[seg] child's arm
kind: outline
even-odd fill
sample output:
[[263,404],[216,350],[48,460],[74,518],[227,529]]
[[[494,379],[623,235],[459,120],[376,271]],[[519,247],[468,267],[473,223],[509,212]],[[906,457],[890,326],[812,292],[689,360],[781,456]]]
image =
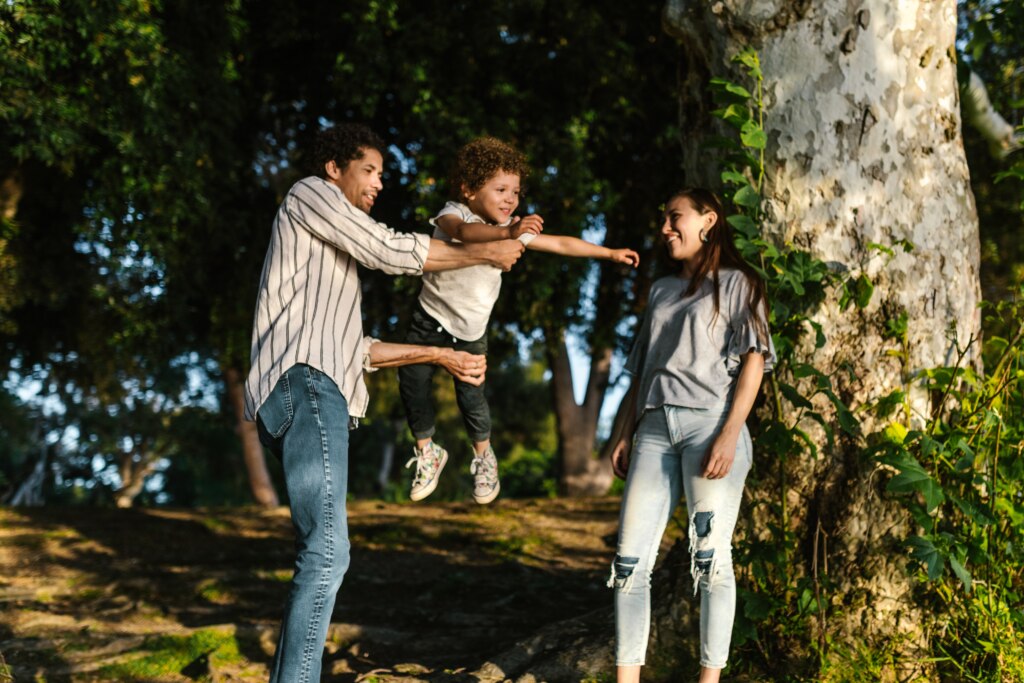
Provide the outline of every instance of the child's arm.
[[638,253],[630,249],[613,249],[593,244],[581,239],[569,236],[539,235],[527,244],[527,249],[575,257],[603,259],[636,267],[639,263]]
[[436,219],[435,224],[451,237],[465,243],[497,241],[507,239],[517,239],[521,235],[528,233],[539,234],[543,228],[543,219],[536,215],[530,215],[520,219],[515,219],[513,223],[507,226],[496,226],[491,224],[478,222],[464,222],[459,216],[452,214],[447,214]]

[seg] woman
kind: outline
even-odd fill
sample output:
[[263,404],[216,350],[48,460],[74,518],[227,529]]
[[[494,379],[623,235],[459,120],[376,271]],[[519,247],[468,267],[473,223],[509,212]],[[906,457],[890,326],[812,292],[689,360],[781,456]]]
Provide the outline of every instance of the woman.
[[701,595],[701,683],[716,683],[726,664],[735,610],[735,583],[731,555],[731,539],[752,457],[751,440],[744,423],[754,403],[764,373],[773,367],[775,356],[767,326],[767,304],[763,282],[737,251],[720,200],[707,189],[683,189],[668,201],[661,233],[670,258],[680,266],[678,273],[655,281],[650,292],[648,308],[626,368],[634,378],[618,412],[607,448],[616,475],[625,479],[618,544],[609,585],[615,588],[617,683],[636,683],[644,663],[650,627],[650,577],[663,532],[683,491],[688,505],[692,577]]

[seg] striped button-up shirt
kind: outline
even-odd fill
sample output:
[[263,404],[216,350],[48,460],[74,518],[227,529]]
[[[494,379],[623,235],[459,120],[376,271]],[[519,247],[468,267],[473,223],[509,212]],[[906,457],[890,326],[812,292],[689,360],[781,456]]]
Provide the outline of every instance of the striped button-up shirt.
[[421,274],[429,249],[429,236],[422,234],[395,232],[350,203],[338,187],[321,178],[309,177],[295,183],[281,204],[272,227],[270,243],[263,266],[254,322],[251,353],[251,367],[246,384],[245,416],[251,421],[282,375],[295,364],[304,363],[322,371],[336,383],[348,404],[350,417],[365,417],[369,396],[362,375],[368,364],[369,337],[363,337],[360,284],[356,264],[394,274]]

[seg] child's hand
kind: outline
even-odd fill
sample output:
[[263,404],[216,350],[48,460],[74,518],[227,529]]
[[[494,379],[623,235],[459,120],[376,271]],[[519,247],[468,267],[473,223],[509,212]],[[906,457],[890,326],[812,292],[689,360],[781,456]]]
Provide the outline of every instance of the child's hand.
[[525,234],[537,235],[541,233],[543,229],[543,219],[538,215],[532,214],[521,218],[515,218],[513,222],[509,227],[510,235],[510,239],[518,239]]
[[639,258],[638,253],[630,249],[612,249],[610,260],[614,262],[629,265],[635,268],[639,265]]

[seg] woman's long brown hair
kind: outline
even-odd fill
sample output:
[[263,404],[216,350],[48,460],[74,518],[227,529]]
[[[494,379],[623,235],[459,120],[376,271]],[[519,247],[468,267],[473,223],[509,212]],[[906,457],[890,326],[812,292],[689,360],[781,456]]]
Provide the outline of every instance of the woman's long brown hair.
[[[714,210],[717,216],[716,223],[704,233],[707,240],[688,287],[682,296],[687,297],[696,293],[705,279],[710,276],[713,284],[713,302],[716,319],[720,311],[719,286],[719,269],[725,267],[739,270],[747,279],[750,291],[748,301],[749,311],[759,341],[768,344],[767,322],[769,310],[764,282],[757,272],[745,261],[735,245],[732,226],[727,222],[723,204],[716,194],[704,188],[684,188],[673,194],[668,203],[680,198],[688,199],[696,211],[702,215]],[[763,311],[764,316],[758,315],[758,310]]]

